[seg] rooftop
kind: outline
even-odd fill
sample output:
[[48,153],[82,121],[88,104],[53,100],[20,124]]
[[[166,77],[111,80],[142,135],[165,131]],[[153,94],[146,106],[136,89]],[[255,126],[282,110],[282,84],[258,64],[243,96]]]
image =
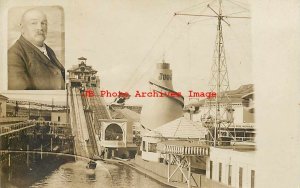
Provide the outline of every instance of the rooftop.
[[122,108],[124,109],[116,109],[112,112],[112,116],[117,119],[128,119],[130,121],[136,122],[140,120],[140,114],[139,114],[136,112],[126,108]]
[[145,136],[152,137],[157,137],[186,139],[195,139],[204,138],[207,133],[207,129],[202,126],[198,123],[192,121],[184,117],[181,117],[177,119],[167,123],[153,130],[146,133]]
[[[219,102],[223,103],[221,102],[239,103],[242,103],[243,101],[243,97],[248,96],[246,95],[252,94],[254,93],[254,89],[253,84],[246,84],[248,85],[243,85],[238,88],[239,89],[227,91],[226,93],[229,99],[229,101],[226,100],[228,99],[224,99]],[[203,100],[195,102],[189,103],[191,104],[186,105],[185,109],[187,109],[192,106],[198,107],[201,106],[205,105],[206,99],[203,99]],[[213,102],[213,99],[210,100]]]
[[8,100],[8,97],[4,96],[5,95],[0,94],[0,99],[4,100]]
[[78,60],[87,60],[87,58],[83,57],[79,57]]

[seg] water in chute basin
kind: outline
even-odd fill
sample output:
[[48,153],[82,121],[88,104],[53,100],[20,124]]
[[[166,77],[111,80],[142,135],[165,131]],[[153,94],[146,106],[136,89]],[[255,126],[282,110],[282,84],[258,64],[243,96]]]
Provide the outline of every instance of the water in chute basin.
[[74,161],[74,159],[70,157],[54,156],[48,156],[40,160],[37,155],[34,160],[31,160],[30,165],[27,165],[26,160],[26,155],[25,155],[11,161],[12,162],[10,167],[6,164],[7,162],[5,161],[1,163],[0,182],[0,188],[23,188],[27,187],[34,188],[84,188],[86,187],[91,188],[127,188],[131,187],[142,188],[163,188],[164,186],[149,178],[144,175],[139,173],[127,166],[118,164],[109,164],[102,161],[97,161],[97,167],[95,170],[86,168],[87,161],[81,160]]

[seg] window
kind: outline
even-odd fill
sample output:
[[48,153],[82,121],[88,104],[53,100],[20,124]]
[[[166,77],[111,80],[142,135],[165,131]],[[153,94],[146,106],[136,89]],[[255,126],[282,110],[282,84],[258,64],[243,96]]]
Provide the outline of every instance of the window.
[[251,188],[254,188],[255,182],[255,170],[251,170]]
[[213,161],[210,161],[210,179],[212,179],[213,167]]
[[228,170],[228,185],[231,185],[232,183],[232,165],[229,165]]
[[219,182],[221,182],[222,178],[222,163],[219,163]]
[[61,119],[59,115],[58,117],[58,121],[59,123]]
[[147,142],[143,141],[142,148],[143,151],[146,151],[146,143]]
[[240,167],[239,170],[239,188],[242,188],[243,182],[243,168]]
[[156,152],[157,151],[156,146],[157,148],[157,144],[155,143],[148,143],[148,152]]

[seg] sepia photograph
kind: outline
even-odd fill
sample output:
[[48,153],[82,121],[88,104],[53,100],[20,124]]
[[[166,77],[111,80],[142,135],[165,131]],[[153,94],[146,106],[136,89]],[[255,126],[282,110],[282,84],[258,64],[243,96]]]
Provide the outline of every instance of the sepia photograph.
[[60,90],[65,89],[64,49],[64,13],[62,8],[57,6],[51,7],[19,7],[11,8],[8,13],[8,49],[7,56],[8,78],[8,90]]
[[[273,3],[263,0],[254,2],[245,0],[94,0],[90,1],[70,0],[63,1],[15,0],[0,0],[0,38],[5,43],[0,44],[1,77],[0,86],[0,188],[82,188],[87,187],[120,188],[162,188],[167,187],[198,188],[251,188],[280,187],[300,188],[300,110],[299,106],[300,84],[299,44],[300,40],[300,17],[295,16],[300,4],[295,2]],[[285,8],[287,19],[275,16]]]

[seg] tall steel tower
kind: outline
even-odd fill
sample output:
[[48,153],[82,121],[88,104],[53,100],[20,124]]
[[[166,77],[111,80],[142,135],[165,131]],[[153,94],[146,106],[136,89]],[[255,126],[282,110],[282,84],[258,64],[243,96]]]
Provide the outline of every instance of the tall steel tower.
[[230,90],[226,59],[224,43],[223,36],[222,24],[224,23],[229,26],[231,25],[224,19],[233,18],[250,18],[248,17],[241,17],[235,16],[223,15],[222,10],[222,0],[218,0],[218,11],[214,10],[208,3],[207,7],[214,13],[212,15],[198,14],[179,13],[175,13],[175,15],[195,16],[202,17],[213,17],[217,18],[217,32],[213,57],[213,64],[211,68],[211,77],[209,83],[209,87],[211,92],[216,92],[217,94],[215,98],[210,98],[206,99],[205,103],[205,107],[206,111],[205,115],[202,119],[203,124],[209,129],[210,134],[209,138],[214,147],[215,146],[222,144],[224,141],[228,143],[231,139],[235,140],[235,135],[233,135],[227,130],[233,123],[233,112],[234,110],[231,105],[229,97],[228,97],[226,92]]

